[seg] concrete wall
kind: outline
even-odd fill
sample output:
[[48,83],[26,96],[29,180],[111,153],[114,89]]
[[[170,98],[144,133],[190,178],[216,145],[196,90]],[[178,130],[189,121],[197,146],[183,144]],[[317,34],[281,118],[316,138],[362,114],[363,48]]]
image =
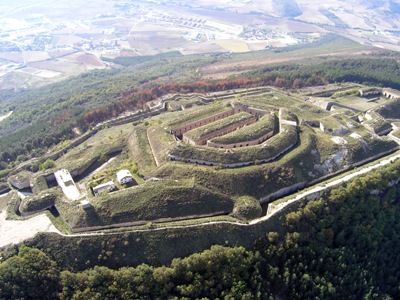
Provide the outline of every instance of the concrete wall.
[[[170,155],[167,156],[169,160],[176,161],[183,161],[189,163],[197,164],[201,165],[214,166],[222,165],[225,168],[234,168],[248,166],[254,164],[256,160],[260,163],[266,163],[271,162],[291,149],[296,145],[298,140],[298,136],[296,134],[296,137],[290,145],[281,151],[277,154],[270,157],[269,158],[261,159],[254,158],[254,160],[250,161],[242,162],[227,164],[222,164],[218,162],[215,162],[198,159],[192,158],[186,158]],[[281,138],[286,138],[283,134]]]
[[242,147],[258,145],[262,143],[267,140],[274,135],[274,129],[266,134],[255,140],[241,142],[239,143],[234,143],[228,144],[216,143],[211,141],[207,141],[207,146],[216,148],[227,149],[238,148]]
[[[282,188],[279,190],[264,197],[259,199],[260,204],[263,204],[268,203],[277,199],[279,199],[287,195],[295,192],[306,187],[308,183],[304,182],[300,182],[287,187]],[[268,209],[269,211],[271,204],[270,206],[269,204]]]
[[393,99],[400,98],[400,91],[393,90],[387,89],[388,90],[383,90],[383,95],[388,98],[391,99]]
[[234,114],[235,113],[233,108],[228,110],[227,110],[199,120],[195,121],[173,129],[169,132],[172,134],[177,135],[181,135],[190,130],[209,124],[218,120],[223,119]]

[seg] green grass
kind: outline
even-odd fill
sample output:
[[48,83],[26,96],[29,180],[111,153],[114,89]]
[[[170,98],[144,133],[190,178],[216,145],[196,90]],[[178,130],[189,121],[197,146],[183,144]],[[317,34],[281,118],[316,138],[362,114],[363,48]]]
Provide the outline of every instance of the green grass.
[[261,217],[262,213],[262,209],[260,204],[258,200],[253,197],[247,196],[243,196],[235,199],[235,207],[233,211],[233,215],[237,218],[241,220],[250,220],[255,219]]
[[94,159],[104,156],[111,149],[118,147],[125,146],[127,138],[133,129],[132,124],[124,124],[126,125],[117,126],[105,129],[100,131],[83,143],[70,150],[55,162],[56,164],[55,168],[54,168],[49,171],[55,171],[62,168],[68,169],[70,171],[84,166]]
[[33,193],[38,193],[46,190],[49,188],[44,176],[42,175],[38,175],[40,176],[35,176],[33,179],[33,185],[32,189]]
[[328,117],[321,120],[321,122],[324,126],[325,130],[325,132],[332,132],[345,126],[344,120],[338,115],[334,115],[333,117],[332,115]]
[[143,125],[135,126],[129,137],[127,144],[130,151],[130,155],[131,159],[137,163],[139,170],[139,174],[146,174],[155,169],[156,167],[155,161],[150,146],[147,135],[147,127]]
[[163,163],[167,161],[167,155],[166,157],[167,152],[175,146],[176,142],[171,134],[167,133],[164,129],[158,126],[150,126],[147,130],[147,135],[150,143],[152,147],[153,153],[159,163]]
[[245,112],[241,112],[228,117],[227,117],[223,119],[197,128],[189,131],[185,133],[186,137],[187,137],[195,141],[196,141],[200,139],[205,136],[212,134],[217,131],[222,130],[235,124],[249,119],[254,118],[254,116],[249,113]]
[[396,99],[392,100],[385,100],[387,101],[383,105],[376,109],[374,110],[378,113],[383,117],[385,118],[394,119],[400,119],[400,99]]
[[81,211],[61,209],[60,212],[64,216],[71,227],[104,226],[121,223],[141,221],[150,221],[164,219],[184,218],[205,215],[211,215],[217,213],[230,213],[233,208],[233,202],[228,197],[218,193],[211,192],[210,190],[194,185],[192,181],[182,180],[177,181],[161,181],[147,182],[142,185],[112,193],[91,197],[90,201],[94,208],[85,211]]
[[364,121],[365,122],[363,124],[367,125],[376,133],[380,133],[380,132],[388,130],[392,128],[391,123],[380,117],[378,118],[374,118],[370,120]]
[[200,108],[189,109],[184,111],[174,112],[166,123],[167,127],[171,129],[196,121],[201,119],[221,112],[232,108],[228,102],[222,102],[218,101]]
[[223,136],[212,139],[212,142],[226,144],[237,143],[255,140],[270,132],[274,130],[276,126],[276,115],[266,115],[257,122],[241,128],[235,131]]
[[378,97],[378,99],[373,101],[369,101],[369,99],[353,95],[354,96],[337,97],[339,98],[332,99],[332,101],[357,109],[363,111],[369,110],[384,104],[388,101],[387,98],[383,97]]

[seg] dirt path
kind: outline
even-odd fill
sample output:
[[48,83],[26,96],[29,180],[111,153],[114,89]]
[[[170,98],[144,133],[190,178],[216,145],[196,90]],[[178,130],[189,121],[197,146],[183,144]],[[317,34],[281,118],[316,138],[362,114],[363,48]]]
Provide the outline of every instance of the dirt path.
[[20,243],[27,239],[34,237],[37,233],[42,232],[52,232],[61,233],[54,227],[49,218],[45,214],[41,214],[26,220],[21,221],[13,220],[6,220],[6,211],[4,210],[0,212],[0,248],[9,244],[15,244]]

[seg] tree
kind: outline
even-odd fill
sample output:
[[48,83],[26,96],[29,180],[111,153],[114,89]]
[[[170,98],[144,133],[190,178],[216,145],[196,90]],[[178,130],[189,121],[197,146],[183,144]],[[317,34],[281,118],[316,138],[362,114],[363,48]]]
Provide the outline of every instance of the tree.
[[40,165],[39,170],[45,170],[55,167],[55,162],[53,160],[49,159],[47,159],[44,163]]
[[31,248],[25,246],[21,246],[18,255],[10,258],[0,264],[0,299],[52,299],[56,298],[56,292],[58,291],[59,273],[56,263],[40,250]]

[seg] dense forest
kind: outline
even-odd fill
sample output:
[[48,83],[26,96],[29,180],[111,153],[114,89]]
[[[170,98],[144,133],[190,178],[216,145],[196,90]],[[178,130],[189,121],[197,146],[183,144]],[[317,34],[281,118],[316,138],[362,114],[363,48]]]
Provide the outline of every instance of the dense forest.
[[144,264],[134,267],[124,267],[116,270],[100,266],[79,272],[63,269],[47,254],[38,249],[22,246],[16,251],[1,255],[0,272],[0,299],[202,299],[329,299],[400,299],[400,192],[400,162],[396,161],[391,165],[325,192],[317,199],[302,203],[299,209],[294,208],[292,212],[282,215],[275,231],[268,232],[258,239],[252,248],[214,246],[210,249],[184,258],[176,258],[167,266],[152,266]]

